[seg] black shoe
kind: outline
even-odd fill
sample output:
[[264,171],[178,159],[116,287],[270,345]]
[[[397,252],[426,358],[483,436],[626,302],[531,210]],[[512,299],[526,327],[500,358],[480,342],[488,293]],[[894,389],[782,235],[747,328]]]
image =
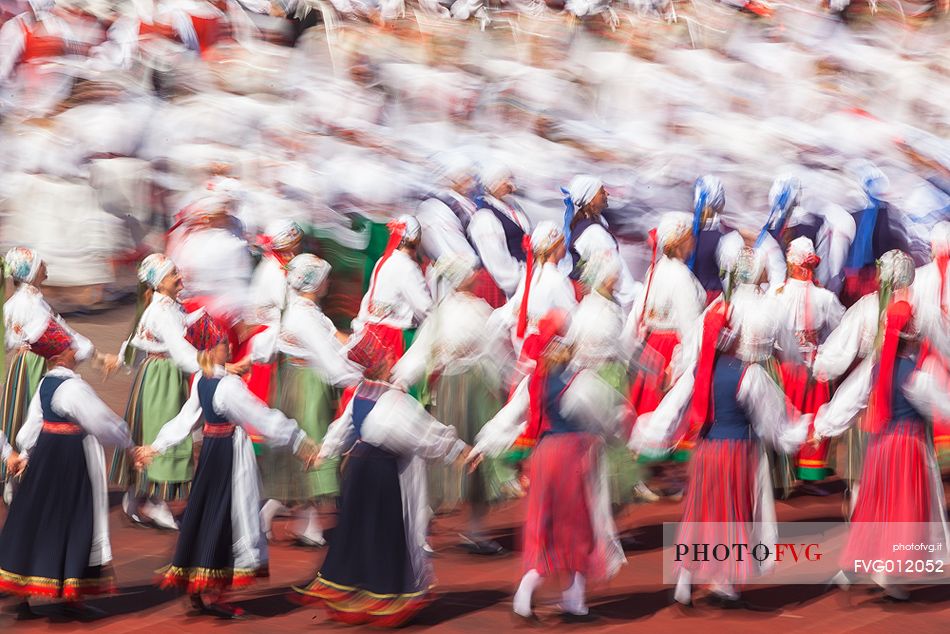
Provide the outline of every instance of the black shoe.
[[463,540],[461,547],[466,550],[469,554],[485,556],[494,556],[506,554],[507,551],[497,542],[493,540],[478,540],[462,535]]
[[69,618],[85,622],[97,620],[107,616],[105,612],[97,608],[79,602],[63,603],[62,610],[63,615]]
[[582,615],[569,613],[562,613],[560,616],[562,622],[568,624],[574,624],[591,623],[600,620],[600,616],[592,612]]
[[28,601],[23,600],[17,604],[14,609],[15,619],[18,621],[26,621],[40,619],[43,616],[33,611]]
[[222,602],[205,604],[202,612],[207,615],[214,616],[220,619],[233,620],[243,619],[246,612],[242,609]]
[[775,612],[775,609],[764,606],[757,605],[740,598],[731,598],[718,595],[714,593],[708,598],[711,604],[724,610],[743,610],[755,612]]

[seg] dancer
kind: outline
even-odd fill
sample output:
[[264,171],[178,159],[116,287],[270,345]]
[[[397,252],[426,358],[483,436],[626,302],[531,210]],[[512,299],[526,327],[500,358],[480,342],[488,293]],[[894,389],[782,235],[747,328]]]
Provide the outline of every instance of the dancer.
[[332,619],[353,625],[397,626],[411,619],[429,600],[433,581],[432,566],[423,548],[427,515],[425,460],[464,461],[471,449],[457,437],[455,430],[434,420],[415,399],[389,384],[394,352],[370,332],[365,332],[350,349],[347,357],[364,368],[364,378],[341,416],[330,427],[319,453],[319,460],[335,458],[348,451],[347,464],[342,477],[341,514],[323,565],[314,580],[303,588],[294,588],[306,599],[322,601]]
[[417,326],[431,310],[432,300],[416,258],[421,236],[420,223],[412,216],[402,215],[389,223],[390,237],[383,255],[374,267],[368,289],[362,300],[357,318],[353,322],[353,333],[371,332],[383,342],[399,359],[411,343]]
[[253,449],[245,427],[251,424],[274,446],[291,448],[308,468],[316,459],[316,447],[294,421],[271,409],[251,393],[240,377],[227,374],[224,365],[229,355],[229,344],[223,331],[219,330],[213,347],[200,355],[201,376],[194,382],[188,399],[177,416],[165,423],[151,443],[135,450],[135,461],[139,468],[147,467],[156,457],[177,446],[204,422],[201,450],[197,469],[171,564],[161,571],[160,586],[184,588],[190,596],[193,606],[202,612],[225,618],[240,617],[243,611],[221,601],[225,590],[250,586],[256,577],[268,575],[268,552],[259,517],[260,498],[259,479]]
[[[814,284],[815,270],[819,263],[812,241],[806,237],[799,237],[790,242],[787,253],[788,278],[784,284],[773,291],[773,295],[782,307],[787,325],[796,336],[804,364],[782,363],[781,370],[783,388],[792,405],[803,414],[815,414],[820,406],[830,399],[831,393],[829,383],[814,378],[811,369],[818,347],[824,339],[839,323],[844,313],[844,308],[833,293]],[[830,441],[816,447],[810,444],[803,445],[796,459],[796,478],[807,483],[818,482],[827,478],[832,472],[828,462]],[[827,495],[824,490],[814,485],[803,487],[808,492],[818,495]]]
[[[504,331],[491,327],[491,306],[471,292],[477,283],[476,258],[446,254],[433,267],[445,286],[453,290],[436,307],[423,324],[413,344],[393,369],[393,384],[411,386],[428,373],[432,398],[431,412],[436,419],[453,428],[461,439],[470,444],[484,424],[498,412],[502,401],[503,379],[507,374],[508,348]],[[429,464],[430,507],[434,510],[453,508],[465,499],[470,505],[469,529],[462,537],[464,549],[473,554],[491,555],[504,553],[503,548],[484,534],[484,521],[490,503],[516,492],[518,487],[514,471],[502,460],[492,460],[479,466],[471,480],[465,479],[463,472],[452,465]]]
[[694,210],[692,220],[692,228],[694,247],[687,260],[689,268],[706,292],[706,304],[710,303],[722,293],[721,271],[719,267],[718,254],[720,241],[727,232],[721,221],[721,215],[725,206],[725,191],[720,179],[712,175],[705,175],[696,180],[693,189]]
[[[902,554],[902,559],[922,562],[946,562],[950,542],[942,484],[932,442],[932,431],[928,421],[937,411],[943,416],[950,414],[945,395],[938,382],[927,371],[918,372],[921,337],[920,324],[916,322],[916,313],[906,292],[891,295],[881,322],[883,334],[878,354],[865,359],[859,367],[842,385],[830,403],[820,409],[815,421],[814,444],[843,433],[864,409],[868,410],[862,422],[868,436],[860,482],[850,519],[850,532],[842,559],[843,570],[834,579],[844,588],[857,579],[855,561],[878,559],[895,544],[928,544],[937,550]],[[896,600],[906,600],[909,594],[898,582],[926,576],[915,572],[915,565],[898,571],[874,575],[873,580],[884,588],[887,597]],[[905,280],[908,287],[914,276],[913,264],[908,256],[901,254],[887,260],[881,267],[894,267],[894,271],[882,271],[882,278]]]
[[[11,297],[3,304],[3,312],[6,349],[14,352],[7,375],[3,398],[3,425],[0,429],[8,438],[15,439],[24,421],[29,404],[46,369],[45,359],[30,350],[30,346],[43,334],[50,319],[54,319],[70,336],[74,343],[77,364],[90,359],[106,371],[115,365],[118,357],[97,352],[90,341],[69,327],[61,317],[53,312],[39,288],[47,278],[46,265],[35,250],[25,247],[16,247],[7,252],[4,262],[14,282],[15,290]],[[0,480],[6,480],[5,466],[0,465]]]
[[572,179],[567,189],[561,189],[565,196],[564,234],[568,253],[571,257],[571,279],[579,283],[582,270],[582,263],[599,251],[612,251],[618,259],[620,271],[615,290],[618,303],[627,310],[632,305],[639,289],[621,256],[616,238],[610,233],[608,223],[603,217],[603,213],[608,207],[608,194],[600,178],[588,175],[578,175]]
[[[622,395],[597,376],[593,370],[578,370],[569,368],[571,350],[559,336],[564,327],[545,332],[539,364],[545,367],[544,382],[541,390],[543,417],[540,439],[529,460],[530,487],[528,491],[522,563],[524,574],[513,600],[514,615],[527,619],[536,619],[532,609],[533,594],[546,578],[564,574],[569,585],[562,595],[561,608],[568,619],[589,617],[585,590],[587,583],[612,577],[625,560],[611,516],[604,457],[604,439],[615,436],[619,430]],[[525,414],[529,405],[527,377],[507,405],[480,432],[470,460],[477,465],[483,455],[492,456],[505,452],[526,430]],[[564,323],[564,319],[549,315],[544,319]]]
[[[775,536],[775,509],[765,444],[789,452],[805,442],[810,415],[790,426],[789,421],[798,417],[761,363],[763,344],[774,346],[774,315],[767,305],[771,300],[761,295],[749,295],[739,307],[728,301],[714,303],[703,317],[701,343],[695,372],[684,372],[653,413],[639,417],[628,446],[635,452],[658,453],[675,446],[698,429],[698,440],[690,462],[683,517],[677,540],[681,543],[766,543]],[[726,607],[738,606],[738,584],[764,571],[752,558],[742,562],[687,562],[677,569],[676,602],[691,606],[693,583],[710,584],[714,599]],[[748,248],[735,262],[732,276],[750,284],[762,280],[763,264]]]
[[[145,258],[139,268],[139,279],[146,287],[146,307],[128,344],[148,356],[136,372],[125,416],[130,425],[132,436],[137,444],[150,444],[156,437],[162,426],[177,415],[186,400],[189,376],[199,371],[198,350],[187,340],[187,330],[203,313],[187,315],[177,298],[183,288],[181,278],[174,263],[163,254],[155,253]],[[186,498],[193,471],[192,441],[188,436],[177,446],[169,448],[143,472],[134,471],[124,454],[117,454],[112,461],[111,482],[127,488],[122,508],[134,522],[143,523],[142,515],[160,528],[176,530],[177,524],[167,505],[167,501]],[[236,372],[239,366],[230,366]]]
[[[39,596],[66,599],[70,612],[83,616],[92,612],[78,603],[85,596],[100,594],[113,590],[114,582],[110,565],[112,556],[109,538],[108,502],[103,445],[114,446],[120,454],[132,445],[127,424],[105,405],[90,386],[74,370],[77,364],[75,341],[56,319],[50,319],[44,332],[32,345],[32,350],[46,360],[51,369],[42,379],[29,407],[27,418],[16,439],[21,454],[10,461],[15,471],[28,464],[18,491],[11,504],[0,538],[0,591],[24,597]],[[29,604],[20,605],[20,616],[28,615]]]
[[[281,355],[276,383],[275,402],[281,411],[295,419],[310,439],[319,444],[323,440],[332,419],[333,388],[354,385],[361,379],[361,371],[348,361],[343,350],[342,336],[323,313],[318,302],[326,294],[330,265],[314,255],[303,254],[295,257],[287,266],[287,284],[291,290],[280,328],[278,345]],[[339,495],[338,460],[325,460],[318,469],[305,473],[287,449],[262,447],[260,459],[264,497],[267,501],[261,509],[261,517],[265,536],[270,540],[273,517],[287,504],[297,504],[298,521],[291,531],[298,542],[308,546],[321,546],[325,544],[318,516],[318,504]]]

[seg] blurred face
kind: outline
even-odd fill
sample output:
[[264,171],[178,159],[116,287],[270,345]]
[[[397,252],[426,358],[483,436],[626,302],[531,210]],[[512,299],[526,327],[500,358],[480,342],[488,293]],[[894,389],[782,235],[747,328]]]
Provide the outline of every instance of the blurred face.
[[281,251],[282,253],[291,257],[295,256],[301,253],[302,249],[302,239],[297,239],[296,241]]
[[608,207],[608,195],[605,188],[601,187],[601,188],[588,204],[587,206],[591,213],[599,214]]
[[33,283],[34,286],[41,286],[48,278],[47,268],[45,262],[41,262],[40,266],[37,272],[36,277]]
[[453,190],[461,194],[466,194],[474,188],[474,179],[470,176],[466,176],[454,181],[452,185]]
[[612,295],[617,285],[619,279],[619,275],[614,275],[609,277],[602,283],[601,287],[601,291],[606,295]]
[[215,364],[223,366],[228,362],[230,351],[227,341],[224,341],[215,347],[212,352],[212,357]]
[[181,276],[177,268],[173,268],[171,272],[168,273],[159,285],[157,290],[162,294],[175,299],[183,289],[183,285]]
[[59,355],[50,359],[50,365],[55,366],[59,366],[71,369],[75,368],[77,364],[76,361],[76,350],[71,347]]
[[492,195],[496,198],[502,198],[515,192],[516,190],[514,183],[509,179],[505,179],[495,186],[492,191]]
[[691,234],[683,240],[677,247],[675,257],[682,260],[687,260],[693,251],[695,246],[695,240],[692,234]]

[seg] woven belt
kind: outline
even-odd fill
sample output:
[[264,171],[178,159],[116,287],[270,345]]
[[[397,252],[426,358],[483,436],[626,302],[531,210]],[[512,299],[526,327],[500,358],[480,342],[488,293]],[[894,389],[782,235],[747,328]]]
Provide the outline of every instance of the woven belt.
[[228,423],[210,424],[206,423],[203,428],[203,435],[207,437],[228,437],[233,435],[236,425]]
[[78,424],[67,422],[48,422],[44,421],[42,431],[48,433],[66,435],[78,435],[84,433],[82,427]]

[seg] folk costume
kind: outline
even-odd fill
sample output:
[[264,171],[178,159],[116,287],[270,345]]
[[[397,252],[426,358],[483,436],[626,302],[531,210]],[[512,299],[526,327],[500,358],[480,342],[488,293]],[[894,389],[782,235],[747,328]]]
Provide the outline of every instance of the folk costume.
[[[56,365],[44,376],[30,404],[26,420],[16,439],[21,458],[29,462],[9,510],[0,538],[0,591],[22,596],[62,597],[68,601],[77,601],[86,596],[111,592],[115,587],[110,565],[112,558],[109,536],[107,488],[103,445],[114,446],[121,453],[132,445],[127,424],[109,409],[83,379],[66,365]],[[58,357],[74,346],[74,340],[56,319],[51,319],[42,335],[33,345],[34,352],[47,360]]]
[[[431,564],[423,548],[428,517],[425,472],[427,460],[455,461],[467,447],[452,427],[445,426],[430,416],[414,398],[382,380],[365,380],[360,383],[340,418],[332,423],[319,452],[324,460],[349,452],[341,483],[341,509],[338,523],[325,560],[315,579],[303,588],[294,588],[305,598],[322,602],[331,619],[353,625],[397,626],[411,619],[429,600],[434,579]],[[348,358],[364,367],[367,375],[380,378],[388,376],[393,354],[374,334],[366,333],[349,349]]]
[[[811,241],[808,237],[799,237],[792,241],[787,252],[788,278],[784,284],[773,291],[774,296],[783,307],[787,325],[797,338],[804,365],[785,362],[781,367],[783,389],[792,405],[800,412],[806,414],[816,414],[819,407],[830,399],[831,391],[828,383],[817,379],[811,374],[811,367],[819,346],[827,335],[838,325],[844,313],[844,308],[833,293],[816,285],[813,278],[819,260]],[[796,458],[796,477],[802,481],[821,481],[833,473],[828,461],[830,443],[826,442],[817,447],[804,445]]]

